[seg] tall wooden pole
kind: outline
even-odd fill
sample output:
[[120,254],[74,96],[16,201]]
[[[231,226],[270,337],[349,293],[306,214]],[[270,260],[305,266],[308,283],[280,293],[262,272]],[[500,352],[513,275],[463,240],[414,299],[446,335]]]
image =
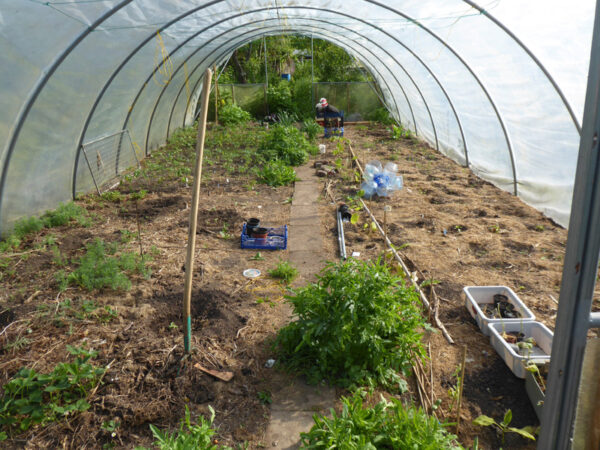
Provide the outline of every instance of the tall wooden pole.
[[189,228],[186,259],[185,270],[184,305],[184,347],[186,353],[190,353],[191,341],[191,299],[196,239],[197,219],[199,204],[199,197],[201,182],[203,156],[207,114],[212,76],[211,70],[207,69],[204,76],[204,82],[201,103],[201,111],[198,124],[198,128],[196,148],[196,162],[194,174],[194,181],[192,195],[192,202],[190,214]]
[[218,125],[218,101],[219,95],[218,78],[216,69],[216,65],[212,67],[215,75],[215,125]]

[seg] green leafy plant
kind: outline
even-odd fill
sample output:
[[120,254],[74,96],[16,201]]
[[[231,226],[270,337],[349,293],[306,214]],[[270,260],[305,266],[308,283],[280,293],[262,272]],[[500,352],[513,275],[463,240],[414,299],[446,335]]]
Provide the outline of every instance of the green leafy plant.
[[264,404],[267,405],[272,403],[272,399],[270,391],[259,391],[257,395],[259,400]]
[[444,425],[439,423],[437,419],[412,406],[406,407],[398,400],[393,398],[388,402],[382,397],[380,402],[371,407],[363,407],[363,393],[360,389],[351,397],[342,397],[342,410],[339,415],[331,408],[331,418],[317,415],[313,417],[315,424],[308,433],[301,433],[301,448],[319,449],[429,449],[433,450],[444,449],[463,449],[460,445],[456,443],[456,436],[447,432]]
[[18,220],[15,224],[12,233],[5,238],[0,244],[0,252],[5,252],[17,248],[26,237],[40,231],[44,228],[51,228],[68,224],[75,221],[78,225],[85,226],[91,226],[91,221],[85,209],[71,202],[68,202],[60,205],[54,211],[47,211],[42,217],[31,217]]
[[234,104],[228,104],[219,109],[219,115],[218,119],[221,124],[226,125],[233,125],[245,122],[251,120],[251,114]]
[[5,433],[12,435],[28,430],[34,424],[46,424],[88,409],[90,405],[87,400],[88,393],[98,384],[105,369],[93,366],[89,361],[96,356],[97,352],[67,345],[67,351],[76,357],[74,361],[69,363],[59,363],[50,374],[39,373],[32,369],[23,368],[10,380],[3,387],[4,395],[0,400],[0,425]]
[[280,125],[285,127],[294,126],[298,119],[297,115],[293,112],[291,113],[287,111],[282,111],[277,114],[278,122]]
[[275,268],[269,271],[269,275],[274,278],[280,279],[287,283],[289,283],[295,279],[298,274],[298,272],[296,268],[292,266],[289,262],[285,261],[280,261]]
[[461,382],[461,366],[457,365],[452,377],[456,379],[456,383],[449,388],[447,392],[450,399],[449,407],[448,408],[449,412],[452,412],[454,408],[458,405],[458,401]]
[[376,109],[370,113],[367,117],[367,119],[374,122],[378,122],[385,125],[389,125],[395,123],[394,119],[390,115],[387,109],[383,107]]
[[322,127],[314,119],[304,120],[302,126],[302,131],[306,134],[307,138],[310,142],[314,142],[318,134],[322,133]]
[[63,271],[59,271],[56,276],[60,288],[64,289],[71,284],[76,284],[90,291],[97,289],[109,288],[115,290],[128,290],[131,286],[128,274],[137,273],[148,278],[150,271],[145,265],[149,258],[145,255],[141,256],[135,253],[125,252],[117,253],[118,245],[107,243],[98,238],[86,246],[86,253],[77,260],[78,267],[67,276]]
[[295,170],[291,167],[287,165],[282,161],[277,160],[267,162],[259,173],[259,181],[273,187],[289,185],[297,179]]
[[296,166],[303,164],[308,158],[308,154],[318,154],[318,148],[314,145],[310,144],[299,130],[292,126],[273,125],[265,136],[260,144],[258,151],[259,155],[266,161],[281,160],[287,165]]
[[106,191],[101,194],[101,198],[106,201],[114,203],[119,203],[124,201],[125,197],[121,192],[117,191]]
[[474,420],[473,424],[480,426],[492,426],[501,432],[503,444],[504,442],[505,433],[515,433],[527,439],[535,440],[534,434],[534,428],[530,426],[521,428],[510,427],[509,425],[512,420],[512,412],[509,408],[505,414],[502,422],[497,422],[492,418],[485,415],[481,415]]
[[207,421],[203,416],[199,416],[199,421],[192,425],[190,412],[187,404],[185,407],[185,417],[180,424],[179,430],[171,433],[167,431],[162,431],[152,424],[149,426],[155,439],[154,445],[163,450],[178,450],[193,449],[214,450],[219,449],[217,445],[213,444],[213,437],[216,433],[212,426],[215,416],[214,408],[208,406],[212,416]]
[[426,357],[421,340],[421,329],[426,326],[419,308],[419,297],[413,289],[405,287],[402,278],[392,274],[391,269],[379,262],[367,262],[351,260],[344,263],[329,263],[319,275],[317,282],[293,291],[293,295],[287,297],[298,319],[280,330],[274,344],[283,365],[289,369],[306,375],[311,382],[316,383],[324,379],[341,386],[347,386],[367,384],[389,386],[396,384],[399,389],[406,389],[406,383],[399,374],[408,374],[413,360]]
[[250,258],[250,260],[260,261],[264,260],[264,258],[261,254],[261,252],[257,252],[255,255]]

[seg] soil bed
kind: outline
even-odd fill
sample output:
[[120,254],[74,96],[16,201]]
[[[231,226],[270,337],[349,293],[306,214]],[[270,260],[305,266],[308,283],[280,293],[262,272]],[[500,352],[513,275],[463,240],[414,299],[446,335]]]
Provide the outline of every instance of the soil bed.
[[[193,165],[193,143],[186,151],[160,152],[143,162],[145,167],[156,167],[153,178],[135,177],[117,188],[122,197],[114,202],[91,195],[77,202],[96,217],[91,228],[64,226],[40,231],[12,255],[1,255],[0,282],[0,384],[5,384],[23,365],[47,373],[59,362],[67,360],[67,345],[92,347],[100,352],[93,364],[109,367],[99,388],[88,400],[92,406],[87,411],[1,443],[12,448],[86,448],[151,446],[153,439],[148,424],[175,430],[188,405],[193,416],[209,414],[208,406],[215,408],[219,443],[233,445],[247,442],[250,448],[264,448],[263,436],[271,412],[261,400],[281,376],[263,366],[272,355],[269,345],[277,330],[289,320],[290,309],[283,301],[285,287],[265,274],[281,260],[287,260],[287,251],[240,250],[240,234],[245,218],[258,217],[265,226],[289,224],[289,202],[294,187],[273,188],[256,183],[249,170],[253,161],[247,154],[232,161],[221,156],[245,141],[244,135],[232,132],[239,141],[211,141],[212,128],[209,132],[201,195],[192,304],[194,354],[183,359],[182,314],[185,250],[190,199],[189,173],[181,169]],[[467,285],[506,285],[512,288],[542,322],[553,329],[567,232],[515,197],[492,186],[430,148],[408,139],[392,140],[385,126],[346,126],[346,133],[361,163],[374,159],[397,162],[405,187],[388,199],[373,198],[367,204],[382,224],[385,204],[393,208],[387,215],[388,236],[405,256],[412,271],[419,269],[435,288],[440,301],[439,316],[458,345],[450,346],[439,332],[428,335],[431,351],[435,397],[442,400],[439,412],[452,422],[449,391],[456,384],[455,371],[460,362],[463,344],[468,348],[460,435],[461,444],[469,447],[478,435],[480,448],[497,448],[502,444],[494,432],[471,424],[480,413],[501,420],[507,408],[513,410],[513,427],[539,424],[526,394],[523,380],[515,378],[497,355],[464,306],[462,288]],[[128,292],[101,291],[88,292],[74,285],[59,293],[56,272],[67,269],[95,237],[121,244],[125,250],[152,255],[150,279],[136,275]],[[320,210],[324,252],[331,261],[338,258],[335,207],[358,190],[351,172],[342,170],[342,176],[324,179]],[[377,259],[384,251],[383,239],[367,225],[367,216],[363,212],[357,225],[345,224],[347,253],[360,252],[360,259]],[[232,382],[221,382],[193,367],[197,362],[210,369],[234,372]],[[351,159],[332,154],[335,143],[322,139],[329,149],[325,157],[349,167]],[[523,439],[507,436],[506,448],[535,448]],[[256,267],[263,275],[251,281],[242,276],[243,270]],[[43,241],[53,237],[63,262]],[[133,201],[130,193],[145,189],[145,197]],[[117,422],[114,437],[102,424]],[[85,313],[91,300],[98,309]],[[106,306],[116,313],[105,318]],[[414,387],[409,396],[418,403]],[[141,227],[141,245],[136,235]]]

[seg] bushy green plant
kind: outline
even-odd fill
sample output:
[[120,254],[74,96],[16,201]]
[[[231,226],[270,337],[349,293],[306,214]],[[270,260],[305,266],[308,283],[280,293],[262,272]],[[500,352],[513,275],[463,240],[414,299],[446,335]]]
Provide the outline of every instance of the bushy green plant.
[[456,443],[456,437],[446,431],[444,425],[440,424],[436,418],[429,416],[423,411],[412,406],[406,407],[398,400],[393,398],[388,402],[384,398],[372,408],[363,407],[363,392],[359,390],[351,397],[342,397],[343,409],[339,416],[332,408],[330,417],[314,415],[315,424],[308,433],[301,433],[302,448],[319,449],[390,449],[417,449],[421,450],[456,449],[463,449],[460,445]]
[[234,104],[228,104],[219,109],[219,115],[218,119],[221,124],[226,125],[232,125],[242,123],[251,120],[251,114]]
[[292,113],[285,111],[281,111],[283,112],[278,113],[277,118],[278,116],[278,123],[282,126],[286,127],[293,126],[298,120],[298,118],[296,114],[292,112]]
[[276,85],[269,85],[267,92],[267,99],[269,107],[270,114],[294,111],[294,106],[292,100],[292,95],[288,83],[281,82]]
[[296,290],[288,298],[298,319],[280,330],[274,344],[283,365],[289,369],[306,375],[312,383],[325,379],[339,386],[368,385],[373,386],[379,384],[386,386],[397,384],[400,389],[406,388],[406,383],[399,374],[407,374],[415,358],[425,358],[420,331],[426,325],[419,308],[419,297],[413,289],[405,287],[402,278],[392,274],[389,268],[380,262],[349,261],[342,263],[329,263],[319,275],[317,282]]
[[312,82],[310,76],[303,78],[294,77],[292,88],[292,97],[295,109],[295,111],[300,119],[305,119],[314,118],[315,114],[315,107],[312,101],[313,100],[311,96]]
[[497,422],[491,417],[484,415],[478,416],[473,422],[473,424],[481,426],[491,426],[496,428],[502,434],[502,441],[504,444],[505,433],[514,433],[520,435],[520,436],[530,440],[536,440],[534,435],[535,431],[534,427],[528,426],[521,428],[511,427],[509,426],[512,419],[512,412],[509,408],[505,413],[502,422]]
[[303,121],[302,131],[306,132],[307,137],[310,142],[314,142],[318,134],[322,132],[322,127],[313,119]]
[[367,116],[367,120],[380,123],[386,125],[390,125],[396,122],[394,120],[390,115],[388,111],[385,107],[381,107],[374,110],[369,114]]
[[392,127],[390,131],[391,137],[391,139],[396,140],[404,138],[409,138],[413,135],[412,134],[409,130],[405,128],[401,125],[397,126],[396,125],[392,125]]
[[307,141],[299,130],[291,126],[274,125],[264,137],[258,149],[260,155],[265,161],[282,160],[286,165],[296,166],[300,165],[307,161],[308,157],[308,153],[314,154],[318,153],[318,148]]
[[115,203],[119,203],[123,201],[125,197],[118,191],[106,191],[101,194],[101,198],[109,202]]
[[108,244],[98,238],[86,246],[86,253],[78,259],[78,268],[67,276],[63,273],[58,275],[57,279],[60,288],[64,289],[70,284],[76,284],[90,291],[97,289],[109,288],[115,290],[127,290],[132,286],[127,273],[138,273],[147,277],[150,273],[146,265],[147,258],[130,252],[123,252],[117,255],[118,246],[114,244]]
[[208,421],[200,415],[198,424],[192,424],[188,406],[186,404],[185,409],[185,418],[181,421],[179,430],[172,433],[160,430],[154,425],[149,425],[155,439],[154,445],[163,450],[184,450],[191,449],[214,450],[220,448],[212,442],[215,431],[212,427],[215,415],[213,408],[209,406],[211,416]]
[[39,232],[44,228],[50,228],[65,225],[73,221],[82,226],[87,226],[91,225],[91,221],[85,209],[71,202],[67,202],[58,206],[55,210],[48,211],[40,217],[31,217],[18,220],[15,224],[12,233],[5,238],[0,244],[0,252],[5,252],[16,248],[21,244],[23,239],[29,235]]
[[264,165],[262,169],[259,172],[259,180],[263,183],[274,187],[288,185],[296,180],[296,173],[294,169],[281,161],[277,160],[275,161],[270,161]]
[[280,261],[275,268],[269,271],[269,275],[274,278],[280,279],[287,283],[288,283],[294,280],[298,274],[297,269],[291,265],[288,261]]
[[0,401],[0,426],[10,435],[25,431],[35,424],[45,424],[73,414],[77,412],[87,410],[90,406],[86,399],[87,395],[98,383],[105,369],[93,366],[88,360],[97,356],[97,352],[92,351],[67,345],[67,349],[72,355],[76,356],[75,361],[68,363],[59,363],[50,374],[39,373],[32,369],[23,368],[10,380],[3,386],[4,394]]
[[79,225],[86,227],[91,225],[91,221],[84,207],[79,206],[72,202],[68,202],[63,204],[61,203],[55,210],[46,212],[42,218],[44,221],[45,228],[50,228],[65,225],[71,222],[75,222]]

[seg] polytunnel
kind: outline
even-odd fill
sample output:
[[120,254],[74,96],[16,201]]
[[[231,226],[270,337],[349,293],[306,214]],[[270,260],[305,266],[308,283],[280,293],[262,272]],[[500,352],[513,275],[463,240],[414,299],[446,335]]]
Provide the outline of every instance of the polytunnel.
[[205,69],[224,63],[234,50],[265,35],[300,34],[333,42],[362,62],[372,75],[393,118],[430,145],[493,184],[516,195],[565,227],[569,222],[581,134],[592,37],[595,1],[583,0],[573,2],[497,0],[479,4],[469,0],[358,0],[306,1],[284,0],[185,0],[0,0],[0,232],[7,232],[18,218],[39,214],[94,188],[91,165],[82,148],[108,136],[113,138],[103,161],[116,175],[166,142],[173,130],[192,124]]
[[107,162],[117,173],[136,162],[126,148],[130,138],[139,158],[161,145],[174,129],[191,123],[204,69],[224,61],[235,48],[264,35],[299,33],[335,42],[366,65],[381,88],[386,105],[393,116],[437,149],[494,184],[517,195],[564,226],[568,222],[583,105],[585,80],[589,57],[593,2],[583,1],[569,7],[569,20],[565,20],[559,3],[555,9],[540,0],[523,5],[509,0],[479,5],[469,0],[448,2],[426,1],[384,2],[363,0],[349,8],[347,1],[334,3],[278,1],[241,2],[217,0],[209,2],[79,1],[3,1],[1,9],[2,89],[0,116],[0,193],[0,225],[5,232],[17,218],[40,213],[94,187],[81,145],[127,130],[115,143]]

